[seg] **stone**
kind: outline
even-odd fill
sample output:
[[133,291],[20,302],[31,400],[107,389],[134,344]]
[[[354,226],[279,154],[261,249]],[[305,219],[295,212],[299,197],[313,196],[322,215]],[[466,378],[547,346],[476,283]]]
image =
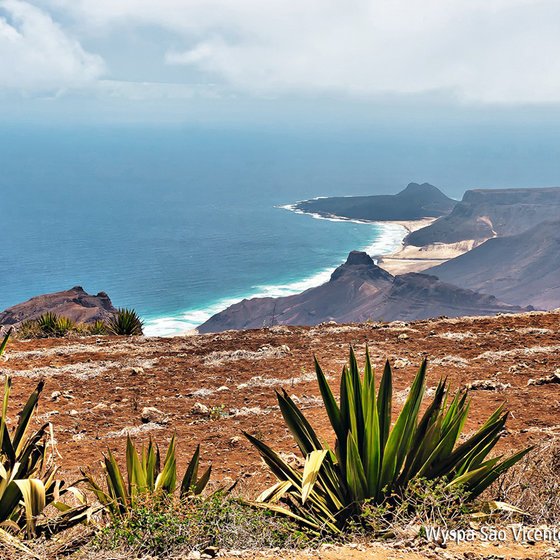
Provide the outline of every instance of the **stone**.
[[208,407],[208,406],[198,402],[193,405],[191,412],[194,414],[206,416],[209,415],[210,411]]
[[168,423],[168,419],[165,413],[154,407],[149,406],[142,408],[141,419],[143,423],[147,423],[152,422],[158,424],[164,424]]

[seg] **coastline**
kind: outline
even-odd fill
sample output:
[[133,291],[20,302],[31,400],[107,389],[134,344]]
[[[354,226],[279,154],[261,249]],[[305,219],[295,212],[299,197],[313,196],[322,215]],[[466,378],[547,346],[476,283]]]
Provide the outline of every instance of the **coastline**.
[[[315,219],[343,222],[349,222],[380,227],[384,230],[369,245],[355,248],[368,253],[380,267],[395,275],[411,272],[419,272],[442,263],[473,248],[474,243],[464,242],[451,246],[440,244],[422,247],[415,247],[404,244],[404,240],[409,233],[425,227],[434,222],[438,218],[428,217],[416,220],[399,220],[375,221],[351,219],[335,215],[324,215],[302,211],[297,208],[297,203],[278,207],[295,213],[309,216]],[[336,266],[328,267],[300,280],[295,280],[283,285],[272,285],[258,286],[249,294],[223,298],[199,309],[184,310],[173,315],[147,318],[145,331],[147,336],[163,337],[184,336],[192,336],[198,334],[197,327],[215,314],[244,299],[287,296],[297,294],[327,282]]]
[[[197,326],[203,323],[213,315],[244,299],[263,297],[279,297],[297,294],[327,282],[335,268],[342,263],[337,263],[301,279],[297,279],[285,284],[274,284],[258,286],[251,292],[234,296],[225,297],[195,309],[183,310],[176,313],[163,316],[146,317],[145,336],[159,337],[190,336],[198,334]],[[301,211],[293,210],[286,205],[278,208],[287,209],[295,213],[308,215],[314,218],[340,222],[350,222],[374,226],[381,228],[374,240],[366,245],[353,248],[366,252],[377,259],[385,255],[393,255],[402,249],[403,241],[408,233],[422,226],[423,221],[391,221],[381,222],[377,221],[351,220],[337,216],[329,217],[317,216]]]

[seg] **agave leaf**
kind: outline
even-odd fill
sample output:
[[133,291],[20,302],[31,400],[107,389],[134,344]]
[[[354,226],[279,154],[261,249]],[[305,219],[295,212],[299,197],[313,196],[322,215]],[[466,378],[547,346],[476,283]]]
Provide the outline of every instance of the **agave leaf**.
[[526,512],[517,507],[505,502],[492,500],[485,503],[485,509],[487,508],[491,512],[497,512],[495,511],[504,512],[517,513],[523,515],[528,515]]
[[533,445],[516,453],[496,466],[494,468],[483,480],[478,483],[478,485],[471,490],[470,494],[473,499],[477,497],[496,480],[502,474],[520,460],[533,449]]
[[347,464],[346,468],[348,485],[355,500],[359,501],[365,499],[367,496],[367,483],[364,470],[355,436],[351,431],[348,435],[347,448],[348,446]]
[[[3,441],[5,433],[7,432],[6,425],[7,412],[8,408],[9,397],[11,389],[11,379],[10,375],[5,377],[4,392],[0,421],[0,450],[3,450]],[[9,333],[5,337],[4,341],[0,347],[0,356],[1,356],[7,343],[9,337]],[[5,473],[2,478],[6,478]]]
[[158,475],[155,482],[155,490],[162,490],[167,493],[171,494],[175,490],[176,484],[176,478],[177,474],[176,463],[175,435],[173,435],[170,442],[164,461],[162,470]]
[[25,441],[25,436],[28,430],[31,419],[36,409],[39,397],[44,387],[44,382],[40,381],[35,389],[28,399],[28,400],[20,414],[18,423],[12,441],[13,446],[17,455],[21,452],[21,448]]
[[306,501],[314,486],[323,462],[327,454],[326,450],[321,451],[317,450],[309,453],[306,459],[304,467],[301,499],[303,505]]
[[302,480],[301,475],[280,458],[271,448],[253,436],[252,436],[246,432],[242,432],[243,434],[257,449],[262,458],[272,471],[277,478],[281,481],[288,480],[293,483],[295,487],[301,490]]
[[384,452],[379,486],[383,489],[394,480],[398,476],[401,465],[409,448],[409,444],[415,431],[417,419],[424,389],[426,366],[426,361],[424,360],[414,380],[411,388],[404,405],[390,433]]
[[198,495],[202,493],[206,487],[209,481],[211,474],[212,470],[212,466],[209,466],[203,474],[196,483],[193,490],[194,494]]
[[257,502],[246,502],[254,507],[275,512],[280,513],[297,521],[316,531],[320,531],[320,525],[311,521],[307,518],[301,517],[295,514],[288,509],[278,505],[277,504]]
[[338,439],[341,440],[346,438],[345,428],[339,406],[338,406],[325,376],[318,362],[316,357],[314,357],[315,370],[319,387],[327,414],[329,417],[331,425]]
[[295,404],[285,391],[282,394],[276,393],[280,409],[287,426],[296,441],[304,457],[313,450],[321,449],[321,444],[313,429]]
[[392,408],[392,371],[388,359],[385,364],[383,374],[380,383],[377,400],[378,413],[379,418],[380,441],[379,446],[382,455],[386,447],[391,424]]
[[107,484],[109,491],[109,496],[116,502],[118,509],[122,514],[126,514],[130,506],[130,496],[127,490],[121,471],[115,458],[110,450],[109,450],[104,462],[107,475]]
[[24,502],[26,521],[26,527],[28,536],[33,536],[35,533],[36,519],[46,506],[45,490],[43,482],[38,479],[29,478],[24,480],[14,480],[14,484],[16,484],[20,491]]
[[196,482],[198,474],[199,461],[200,453],[200,445],[198,445],[193,456],[190,461],[182,481],[180,490],[181,496],[186,495],[189,493]]
[[257,497],[256,501],[264,503],[273,503],[277,502],[289,491],[293,484],[288,480],[284,480],[276,483],[271,487],[264,491]]
[[0,356],[2,356],[7,346],[8,342],[14,328],[10,328],[7,333],[4,337],[2,343],[0,343]]

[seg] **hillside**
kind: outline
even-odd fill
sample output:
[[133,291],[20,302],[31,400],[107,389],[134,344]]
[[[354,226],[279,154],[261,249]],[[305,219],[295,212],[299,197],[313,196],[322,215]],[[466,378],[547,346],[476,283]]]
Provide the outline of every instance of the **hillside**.
[[543,309],[552,309],[560,307],[560,221],[544,222],[521,234],[490,239],[472,250],[441,265],[429,269],[424,272],[438,276],[441,280],[458,284],[466,288],[494,295],[506,302],[518,305],[530,305]]
[[[440,376],[447,376],[455,388],[480,379],[503,384],[503,390],[475,390],[467,430],[471,430],[503,400],[512,412],[505,444],[514,449],[529,441],[540,441],[557,430],[560,396],[560,384],[528,385],[529,379],[549,376],[560,367],[560,313],[531,313],[526,314],[424,321],[409,323],[377,323],[307,327],[287,327],[176,338],[148,338],[100,337],[11,341],[1,372],[13,374],[13,406],[15,411],[40,378],[45,380],[44,398],[40,402],[37,424],[52,421],[65,475],[77,476],[81,465],[96,466],[107,446],[122,456],[127,432],[144,442],[150,435],[162,443],[177,432],[181,469],[197,442],[201,442],[204,462],[213,461],[216,481],[243,473],[241,486],[249,492],[260,490],[271,479],[255,452],[241,436],[241,429],[261,434],[273,447],[292,452],[292,443],[280,421],[273,390],[286,387],[328,440],[332,440],[319,399],[313,371],[313,353],[317,356],[337,387],[341,368],[347,357],[349,343],[355,345],[360,361],[367,342],[377,369],[388,356],[395,367],[395,398],[399,403],[423,356],[430,356],[428,387],[433,387]],[[141,414],[145,406],[155,406],[163,413],[156,422],[142,423]]]
[[276,298],[254,298],[236,303],[212,317],[198,328],[200,333],[216,332],[232,329],[246,329],[279,324],[294,325],[315,325],[329,320],[343,323],[375,319],[392,320],[410,320],[441,316],[482,315],[520,311],[521,308],[502,303],[492,296],[480,294],[442,282],[433,276],[412,273],[394,276],[374,264],[373,260],[364,252],[352,251],[345,263],[336,269],[328,282],[299,294]]
[[0,313],[0,325],[16,325],[24,321],[36,319],[44,313],[49,312],[64,316],[75,322],[86,323],[91,323],[97,320],[107,320],[117,311],[106,292],[101,292],[96,295],[90,295],[79,285],[68,290],[37,296],[27,301],[13,306]]
[[456,202],[448,197],[437,188],[427,183],[420,184],[410,183],[405,189],[394,195],[354,196],[321,198],[299,202],[295,205],[295,209],[305,212],[328,216],[334,215],[351,219],[374,221],[407,220],[415,220],[427,217],[438,217],[446,214],[452,210]]
[[514,235],[523,232],[544,221],[557,219],[560,214],[560,187],[555,188],[505,189],[467,190],[462,199],[447,216],[443,216],[430,225],[409,234],[406,239],[406,244],[419,247],[436,243],[451,244],[467,240],[483,241],[496,236]]

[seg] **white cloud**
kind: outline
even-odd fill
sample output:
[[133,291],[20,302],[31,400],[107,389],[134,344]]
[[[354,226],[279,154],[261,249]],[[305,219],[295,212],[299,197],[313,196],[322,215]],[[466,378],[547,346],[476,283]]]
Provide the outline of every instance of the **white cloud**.
[[207,75],[209,81],[220,81],[235,90],[254,94],[329,93],[370,97],[387,94],[420,94],[437,92],[475,102],[520,103],[560,102],[560,35],[556,29],[560,17],[560,3],[554,0],[309,0],[39,0],[35,3],[71,15],[75,29],[98,38],[125,30],[155,26],[169,34],[169,47],[162,63],[174,69],[184,67],[186,76],[193,71]]
[[48,14],[27,2],[16,0],[0,0],[0,88],[21,90],[30,94],[37,92],[50,93],[59,91],[64,88],[82,86],[95,80],[103,73],[104,65],[100,57],[86,52],[77,41],[69,37],[53,20]]

